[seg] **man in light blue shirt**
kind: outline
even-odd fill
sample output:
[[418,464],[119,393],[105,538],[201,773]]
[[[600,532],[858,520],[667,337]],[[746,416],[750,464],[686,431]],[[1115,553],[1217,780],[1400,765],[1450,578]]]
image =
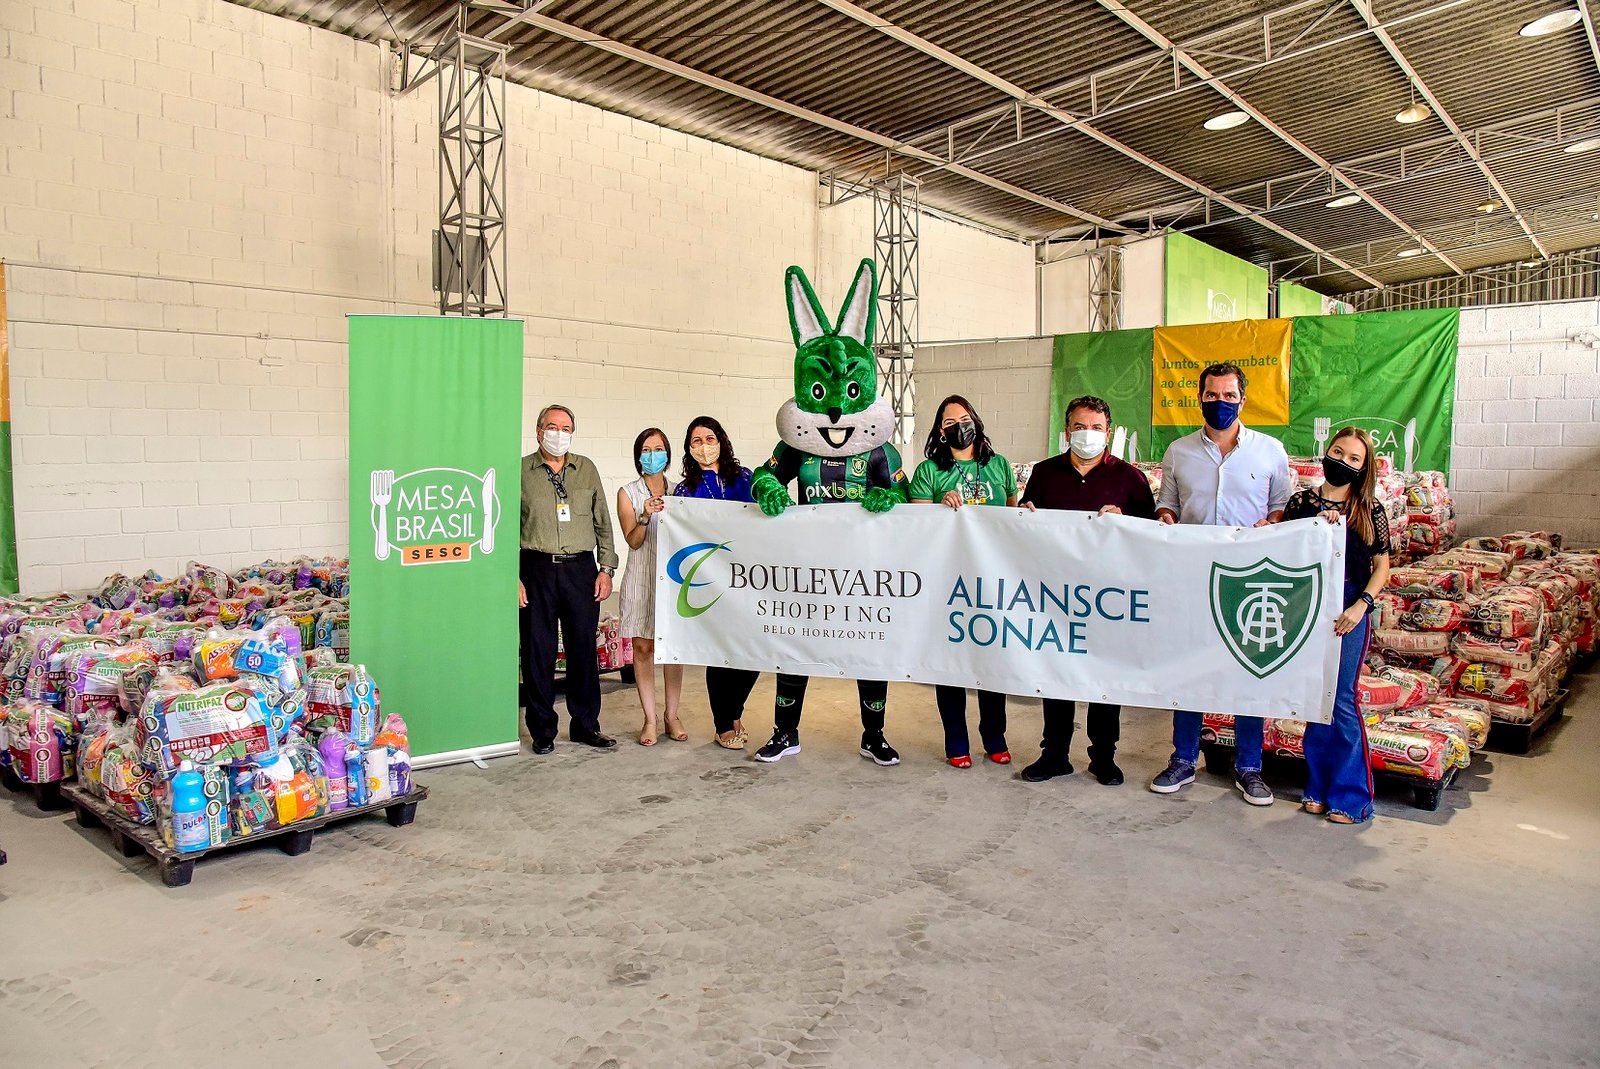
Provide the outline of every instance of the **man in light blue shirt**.
[[[1239,420],[1248,379],[1238,366],[1226,363],[1209,366],[1200,374],[1199,393],[1205,427],[1170,444],[1162,461],[1162,486],[1156,506],[1159,522],[1246,527],[1261,527],[1280,520],[1294,485],[1284,448],[1276,439],[1245,427]],[[1249,805],[1271,805],[1275,798],[1260,774],[1264,723],[1259,717],[1235,717],[1235,785]],[[1166,769],[1152,779],[1150,790],[1163,794],[1174,793],[1194,780],[1203,718],[1201,712],[1177,711],[1173,718],[1173,755]]]

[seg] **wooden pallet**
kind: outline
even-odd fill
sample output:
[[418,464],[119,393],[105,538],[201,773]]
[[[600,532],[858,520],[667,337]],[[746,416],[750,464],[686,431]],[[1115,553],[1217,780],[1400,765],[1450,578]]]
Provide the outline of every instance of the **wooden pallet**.
[[27,783],[21,780],[10,766],[0,766],[0,783],[13,792],[31,794],[39,810],[52,811],[64,808],[61,781],[41,784]]
[[1551,725],[1561,718],[1570,691],[1563,689],[1556,693],[1531,721],[1521,722],[1494,720],[1486,746],[1500,752],[1516,755],[1526,755],[1531,748],[1534,740],[1548,730]]
[[62,794],[74,810],[78,824],[83,827],[103,826],[109,831],[113,845],[122,856],[130,858],[146,854],[156,862],[163,883],[170,888],[190,884],[197,859],[273,839],[284,853],[295,857],[310,850],[316,831],[330,824],[382,812],[392,826],[401,827],[413,822],[418,803],[428,797],[428,788],[416,784],[408,795],[366,806],[333,811],[322,817],[295,823],[282,828],[234,837],[227,843],[198,851],[180,852],[170,848],[154,825],[142,825],[132,820],[121,810],[93,794],[81,785],[74,783],[63,786]]
[[[1442,793],[1452,785],[1459,770],[1452,767],[1441,780],[1426,779],[1385,770],[1372,769],[1374,785],[1382,784],[1412,791],[1412,808],[1430,812],[1438,811]],[[1202,743],[1202,751],[1206,772],[1216,775],[1233,776],[1235,748],[1214,743]],[[1264,765],[1277,766],[1304,765],[1304,759],[1277,753],[1263,752]]]

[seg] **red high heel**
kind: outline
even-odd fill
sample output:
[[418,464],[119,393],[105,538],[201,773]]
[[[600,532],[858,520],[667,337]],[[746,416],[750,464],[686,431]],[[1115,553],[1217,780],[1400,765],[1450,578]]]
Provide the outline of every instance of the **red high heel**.
[[1008,751],[1003,751],[996,753],[987,754],[988,759],[994,763],[1001,765],[1007,765],[1012,762],[1012,758]]
[[947,758],[948,762],[952,767],[960,769],[967,769],[972,767],[972,761],[970,756],[966,755]]

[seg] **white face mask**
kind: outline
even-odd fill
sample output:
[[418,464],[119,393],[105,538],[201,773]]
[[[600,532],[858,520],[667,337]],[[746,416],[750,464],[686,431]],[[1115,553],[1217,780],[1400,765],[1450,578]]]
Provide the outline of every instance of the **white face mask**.
[[541,438],[541,445],[546,454],[553,457],[563,457],[569,451],[573,435],[571,431],[563,431],[552,428],[546,428]]
[[691,446],[691,453],[695,460],[705,467],[714,467],[720,456],[720,443],[715,442]]
[[1085,429],[1072,431],[1070,438],[1070,447],[1073,454],[1084,460],[1089,460],[1099,456],[1105,451],[1108,435],[1106,431]]

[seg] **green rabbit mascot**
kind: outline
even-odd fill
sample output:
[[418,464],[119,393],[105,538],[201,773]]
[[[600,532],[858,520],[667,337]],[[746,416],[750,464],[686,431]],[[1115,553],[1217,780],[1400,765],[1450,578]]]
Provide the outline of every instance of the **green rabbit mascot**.
[[[752,497],[766,515],[776,517],[794,503],[784,486],[796,480],[802,502],[809,504],[857,503],[873,512],[885,512],[905,499],[906,480],[899,455],[889,441],[897,422],[890,404],[877,398],[876,361],[871,346],[876,322],[876,272],[872,261],[862,260],[835,327],[829,327],[826,316],[802,269],[792,266],[785,272],[789,315],[797,351],[794,364],[795,396],[778,411],[777,427],[781,441],[752,481]],[[774,762],[801,750],[798,733],[808,677],[778,674],[772,739],[754,755],[758,761]],[[860,753],[883,766],[899,764],[899,756],[883,737],[887,681],[857,681],[863,735]]]

